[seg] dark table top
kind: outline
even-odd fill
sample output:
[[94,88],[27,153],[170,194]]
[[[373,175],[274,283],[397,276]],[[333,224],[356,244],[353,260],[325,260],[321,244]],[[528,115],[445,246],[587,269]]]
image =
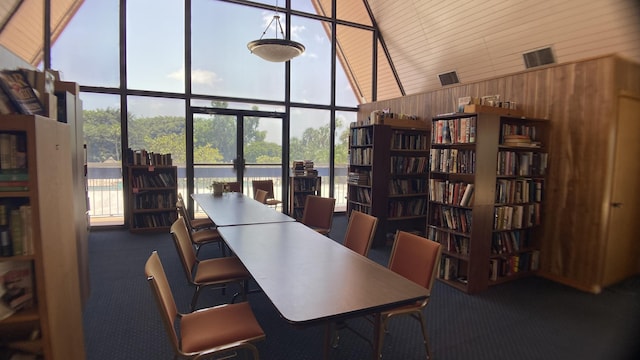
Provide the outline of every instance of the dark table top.
[[305,325],[318,322],[334,320],[375,313],[391,308],[424,299],[430,295],[427,290],[371,260],[356,253],[327,237],[319,234],[301,223],[294,222],[222,227],[218,229],[221,235],[230,248],[240,259],[284,319],[295,325]]

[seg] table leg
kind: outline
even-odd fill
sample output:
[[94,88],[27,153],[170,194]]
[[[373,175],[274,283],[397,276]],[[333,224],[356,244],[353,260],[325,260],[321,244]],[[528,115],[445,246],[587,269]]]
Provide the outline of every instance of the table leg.
[[331,347],[331,343],[333,331],[333,326],[334,326],[333,322],[330,321],[326,323],[325,329],[325,333],[323,345],[323,358],[324,360],[328,360],[330,356]]
[[381,354],[380,341],[381,331],[385,331],[380,327],[382,327],[381,314],[376,312],[373,316],[374,331],[373,332],[373,360],[378,360],[381,358]]

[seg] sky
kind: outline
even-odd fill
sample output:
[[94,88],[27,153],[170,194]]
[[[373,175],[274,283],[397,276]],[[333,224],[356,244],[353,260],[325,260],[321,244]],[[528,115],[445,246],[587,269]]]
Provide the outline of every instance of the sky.
[[[275,12],[210,0],[192,0],[192,87],[195,93],[276,100],[284,100],[284,64],[268,62],[250,53],[246,46],[247,42],[260,38]],[[129,0],[127,8],[127,35],[128,87],[135,89],[174,92],[184,92],[184,6],[181,0]],[[55,42],[52,49],[52,67],[61,71],[62,79],[86,85],[117,87],[119,83],[118,36],[119,0],[86,0],[60,37]],[[294,17],[292,21],[292,39],[304,43],[306,52],[291,61],[292,73],[292,101],[305,103],[328,104],[330,92],[330,41],[318,21]],[[159,101],[146,98],[134,98],[129,100],[129,112],[141,116],[169,115],[185,117],[183,101],[167,99]],[[327,123],[326,112],[316,111],[303,111],[298,116],[294,110],[291,115],[292,122],[299,121],[292,128],[293,135],[314,124]],[[120,108],[119,98],[113,95],[83,94],[84,109]],[[356,106],[357,102],[341,70],[337,87],[337,105]],[[314,12],[309,0],[294,0],[294,7],[299,10]],[[260,110],[275,111],[282,110],[260,104]],[[276,37],[275,30],[268,29],[264,37]],[[276,2],[260,1],[274,6]]]

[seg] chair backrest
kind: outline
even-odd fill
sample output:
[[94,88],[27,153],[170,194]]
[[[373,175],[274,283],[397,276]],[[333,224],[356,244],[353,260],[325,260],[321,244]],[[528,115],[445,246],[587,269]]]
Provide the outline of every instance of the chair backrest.
[[185,206],[184,201],[179,198],[177,202],[176,203],[176,207],[178,211],[179,217],[179,218],[183,218],[185,220],[185,224],[189,232],[194,232],[195,230],[192,226],[192,220],[190,215],[188,211]]
[[350,214],[350,216],[345,235],[344,246],[363,256],[367,257],[377,226],[378,220],[376,217],[354,210]]
[[274,198],[274,189],[273,180],[253,180],[252,183],[254,198],[255,198],[256,193],[259,189],[263,190],[267,192],[267,199],[271,199]]
[[188,280],[192,283],[193,271],[198,262],[196,255],[187,226],[184,218],[179,218],[171,225],[171,234],[179,257],[181,261]]
[[176,331],[175,322],[178,316],[178,310],[168,281],[163,266],[157,253],[157,251],[153,251],[151,255],[148,259],[145,265],[145,275],[154,295],[161,314],[162,319],[173,346],[175,352],[179,350],[179,341]]
[[396,233],[388,267],[389,269],[422,286],[429,290],[432,289],[438,269],[441,253],[441,244],[418,235],[402,231],[397,231]]
[[261,189],[257,189],[259,190],[256,190],[254,199],[259,202],[264,204],[267,200],[267,191]]
[[300,222],[308,226],[322,228],[331,229],[336,200],[334,198],[330,198],[313,195],[307,195],[303,211],[303,215]]
[[227,182],[228,191],[231,192],[242,192],[241,186],[240,182]]

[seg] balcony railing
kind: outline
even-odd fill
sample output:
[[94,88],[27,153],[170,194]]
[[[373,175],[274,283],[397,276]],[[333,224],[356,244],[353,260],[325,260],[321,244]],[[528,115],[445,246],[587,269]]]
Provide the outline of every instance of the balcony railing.
[[[88,195],[90,203],[89,213],[92,225],[111,224],[122,224],[124,220],[124,195],[122,175],[120,164],[101,164],[88,166]],[[224,169],[195,169],[194,189],[196,193],[205,193],[210,192],[209,185],[214,181],[236,181],[232,171]],[[252,166],[244,179],[243,190],[246,195],[251,196],[252,188],[251,184],[252,180],[272,179],[274,183],[274,196],[278,199],[284,199],[282,192],[282,179],[274,174],[274,168]],[[346,207],[346,167],[341,169],[336,168],[336,183],[334,196],[336,200],[336,211],[344,211]],[[319,175],[323,177],[321,194],[328,197],[329,189],[328,168],[318,168]],[[178,171],[178,189],[183,195],[187,193],[185,169],[179,166]],[[198,213],[200,209],[196,209],[197,215],[203,215]],[[279,175],[279,167],[275,172]]]

